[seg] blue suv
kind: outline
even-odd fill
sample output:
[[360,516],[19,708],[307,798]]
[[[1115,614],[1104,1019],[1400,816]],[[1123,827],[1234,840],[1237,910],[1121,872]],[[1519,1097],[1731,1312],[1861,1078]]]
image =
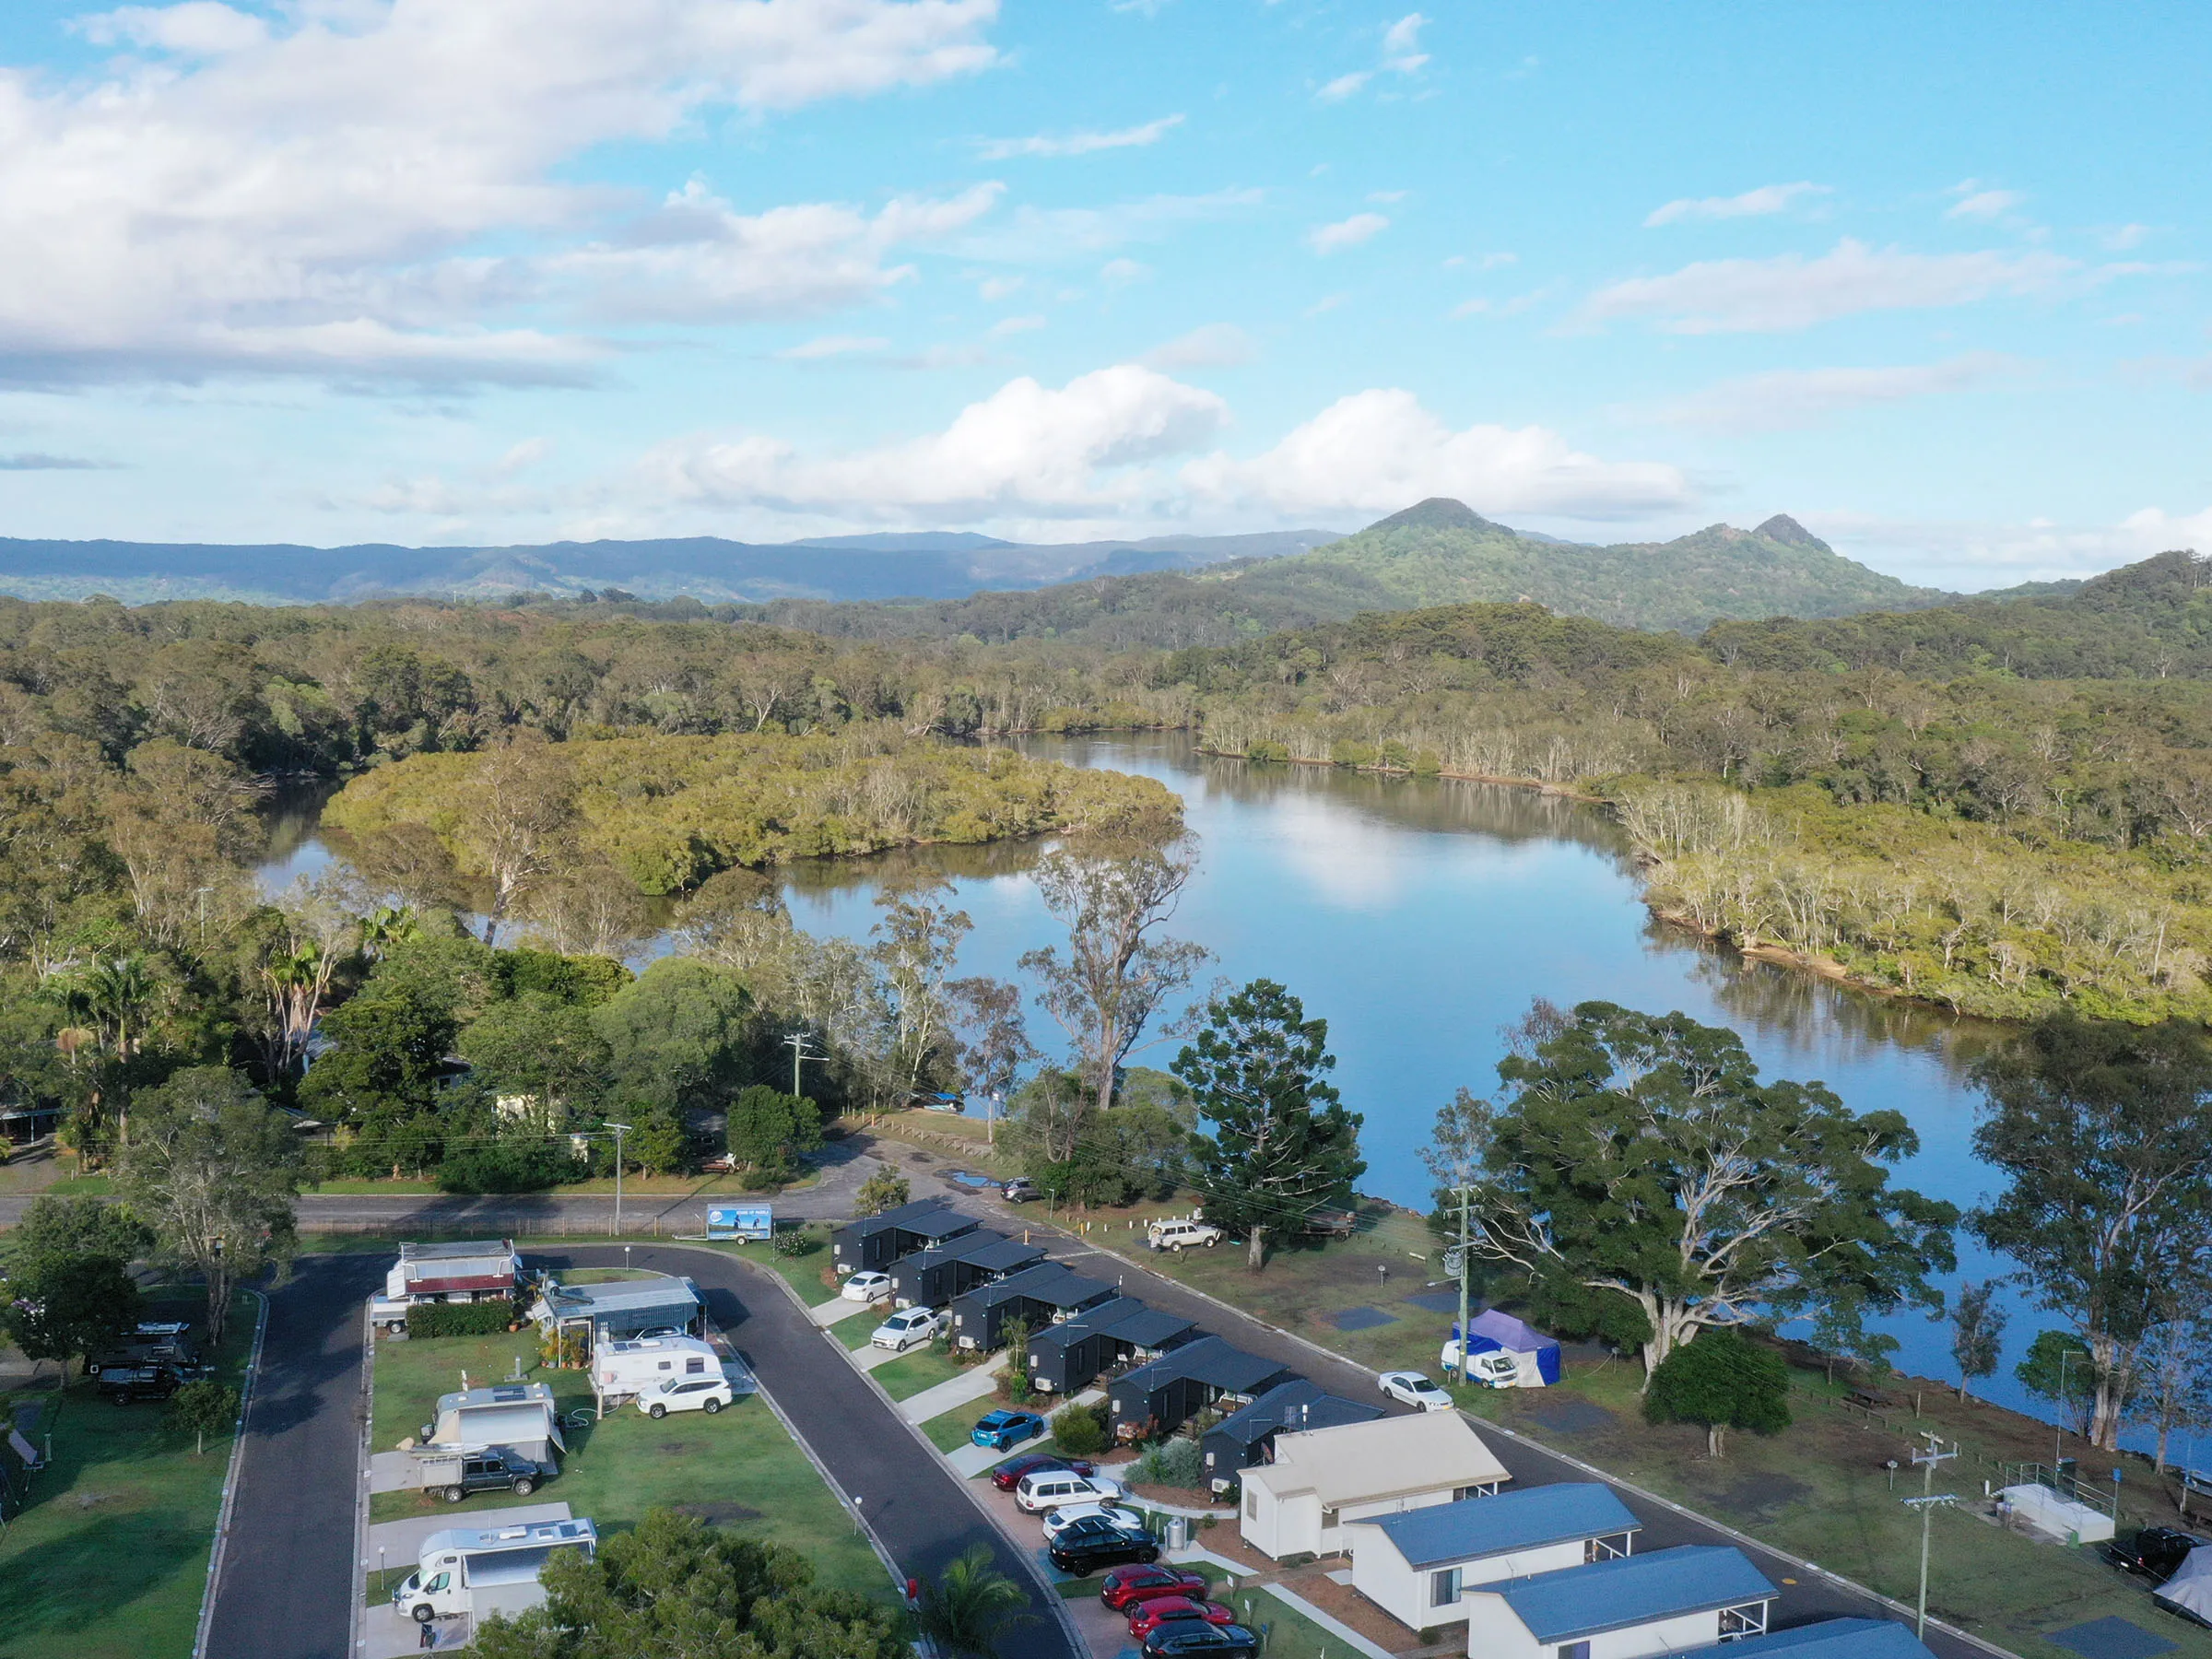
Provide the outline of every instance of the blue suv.
[[1006,1451],[1029,1440],[1041,1436],[1046,1431],[1047,1424],[1040,1415],[1025,1411],[994,1410],[981,1419],[971,1432],[971,1443],[999,1451]]

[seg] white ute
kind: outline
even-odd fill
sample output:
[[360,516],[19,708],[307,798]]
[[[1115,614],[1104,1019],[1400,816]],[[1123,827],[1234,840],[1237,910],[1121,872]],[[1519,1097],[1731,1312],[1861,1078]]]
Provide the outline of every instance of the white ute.
[[1193,1246],[1214,1247],[1227,1236],[1222,1230],[1196,1218],[1158,1218],[1148,1226],[1147,1239],[1148,1246],[1155,1251],[1166,1250],[1178,1252]]

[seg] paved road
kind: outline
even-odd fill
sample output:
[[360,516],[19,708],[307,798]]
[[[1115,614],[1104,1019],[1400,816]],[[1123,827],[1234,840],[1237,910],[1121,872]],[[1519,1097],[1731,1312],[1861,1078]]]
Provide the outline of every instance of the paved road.
[[[382,1253],[303,1257],[297,1278],[273,1297],[261,1386],[249,1417],[237,1512],[218,1584],[209,1653],[265,1659],[347,1659],[355,1547],[354,1507],[360,1422],[361,1304],[386,1265]],[[934,1451],[915,1437],[766,1271],[718,1253],[632,1243],[629,1265],[688,1276],[700,1286],[710,1311],[846,1492],[860,1499],[871,1524],[905,1574],[927,1579],[975,1541],[989,1546],[1001,1570],[1030,1583],[1040,1599],[1052,1593],[972,1503]],[[1004,1659],[1081,1659],[1056,1619],[1040,1618],[1003,1643]],[[531,1258],[565,1265],[622,1265],[622,1246],[581,1247]]]
[[361,1420],[362,1301],[382,1278],[382,1261],[361,1255],[303,1256],[292,1281],[272,1293],[262,1371],[248,1413],[232,1532],[224,1555],[207,1645],[210,1656],[253,1655],[257,1659],[347,1659],[355,1549],[355,1493]]

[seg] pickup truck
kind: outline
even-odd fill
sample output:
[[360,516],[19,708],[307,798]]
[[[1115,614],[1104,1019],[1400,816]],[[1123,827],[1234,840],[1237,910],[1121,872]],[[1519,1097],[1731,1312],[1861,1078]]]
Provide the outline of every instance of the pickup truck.
[[416,1452],[414,1472],[419,1484],[426,1491],[456,1504],[474,1492],[509,1489],[519,1497],[527,1496],[557,1471],[503,1447],[465,1452],[428,1448]]
[[123,1406],[136,1401],[166,1400],[175,1394],[181,1385],[181,1378],[171,1369],[160,1365],[137,1368],[111,1367],[101,1372],[99,1381],[100,1392],[113,1404]]

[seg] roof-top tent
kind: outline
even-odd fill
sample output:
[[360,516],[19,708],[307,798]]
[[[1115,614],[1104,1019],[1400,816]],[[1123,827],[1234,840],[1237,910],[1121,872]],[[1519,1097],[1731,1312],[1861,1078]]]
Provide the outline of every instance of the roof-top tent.
[[989,1351],[1002,1345],[1005,1322],[1019,1317],[1035,1328],[1054,1323],[1116,1297],[1114,1286],[1078,1275],[1058,1264],[1046,1262],[982,1286],[956,1300],[952,1305],[954,1343],[964,1350]]
[[1236,1479],[1241,1470],[1270,1459],[1276,1436],[1281,1431],[1327,1428],[1372,1420],[1384,1415],[1382,1406],[1331,1395],[1317,1383],[1301,1377],[1277,1385],[1207,1430],[1202,1438],[1202,1468],[1212,1488],[1223,1489]]
[[1109,1392],[1112,1430],[1116,1439],[1148,1438],[1177,1429],[1203,1410],[1225,1398],[1245,1406],[1274,1386],[1297,1376],[1280,1362],[1238,1350],[1218,1336],[1209,1335],[1185,1345],[1115,1381]]
[[916,1251],[938,1246],[980,1226],[979,1220],[954,1211],[940,1200],[929,1199],[912,1202],[878,1215],[853,1221],[832,1234],[833,1264],[838,1274],[887,1270],[892,1263]]
[[[967,1267],[976,1257],[991,1253],[1008,1241],[1004,1234],[979,1227],[938,1246],[920,1251],[899,1259],[889,1269],[896,1305],[938,1307],[994,1275]],[[1016,1246],[1027,1254],[1026,1265],[1044,1257],[1041,1246]]]
[[1134,1359],[1145,1361],[1194,1338],[1199,1334],[1191,1319],[1152,1309],[1136,1298],[1116,1297],[1035,1332],[1028,1347],[1032,1384],[1046,1392],[1078,1393],[1100,1376]]
[[701,1330],[703,1305],[694,1282],[686,1277],[660,1277],[647,1279],[617,1281],[571,1286],[548,1283],[529,1315],[541,1328],[586,1333],[594,1349],[603,1343],[630,1339],[647,1332],[672,1328],[678,1335],[699,1335]]
[[[1502,1351],[1512,1355],[1519,1363],[1522,1386],[1557,1385],[1561,1380],[1561,1358],[1559,1342],[1514,1317],[1492,1308],[1469,1318],[1467,1350],[1468,1358],[1489,1351]],[[1447,1341],[1456,1341],[1460,1334],[1455,1324]]]

